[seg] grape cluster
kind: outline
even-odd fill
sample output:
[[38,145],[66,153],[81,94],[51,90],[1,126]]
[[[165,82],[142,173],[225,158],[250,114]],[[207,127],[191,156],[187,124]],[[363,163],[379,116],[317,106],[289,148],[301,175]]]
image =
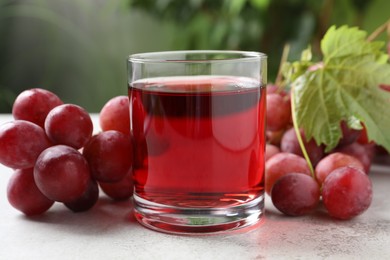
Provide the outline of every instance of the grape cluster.
[[127,96],[118,96],[108,101],[101,111],[99,119],[102,132],[93,135],[93,125],[90,115],[82,107],[72,104],[64,104],[59,97],[49,91],[37,88],[24,91],[17,97],[13,105],[12,113],[15,120],[4,124],[0,126],[0,163],[15,170],[7,186],[7,198],[12,206],[27,215],[37,215],[45,212],[56,202],[63,203],[66,207],[75,212],[85,211],[93,207],[98,201],[100,188],[108,196],[115,200],[124,200],[130,198],[133,192],[132,169],[132,145],[129,130],[129,102]]
[[[129,102],[127,96],[119,96],[109,100],[100,112],[99,121],[102,132],[93,135],[93,125],[89,114],[82,108],[73,104],[64,104],[55,94],[43,89],[31,89],[21,93],[15,101],[12,112],[15,120],[0,126],[0,163],[15,170],[8,184],[7,195],[10,204],[27,215],[41,214],[46,211],[56,202],[60,202],[74,212],[86,211],[94,206],[98,200],[100,190],[115,200],[125,200],[132,196],[133,191],[132,160],[134,154],[129,129]],[[292,126],[290,94],[273,85],[267,87],[267,135],[265,175],[265,190],[270,196],[275,207],[287,215],[296,216],[313,212],[321,201],[331,216],[341,219],[348,219],[363,213],[370,205],[372,198],[372,186],[368,175],[376,146],[368,140],[364,125],[362,130],[349,129],[345,122],[339,123],[343,134],[337,147],[329,153],[325,153],[323,145],[319,145],[313,140],[306,140],[304,131],[300,130],[304,145],[314,169],[314,175],[305,160],[294,129]]]
[[342,121],[339,126],[343,134],[336,148],[329,153],[325,153],[325,146],[316,143],[314,139],[308,141],[302,128],[299,132],[313,168],[312,172],[307,161],[305,160],[293,125],[291,111],[291,98],[290,93],[274,85],[268,85],[267,90],[267,133],[265,176],[265,190],[270,196],[275,207],[286,215],[297,216],[311,213],[316,209],[321,200],[330,216],[340,219],[349,219],[361,214],[368,209],[372,200],[372,185],[368,175],[373,157],[375,153],[376,145],[368,140],[364,125],[362,130],[350,129],[346,122]]

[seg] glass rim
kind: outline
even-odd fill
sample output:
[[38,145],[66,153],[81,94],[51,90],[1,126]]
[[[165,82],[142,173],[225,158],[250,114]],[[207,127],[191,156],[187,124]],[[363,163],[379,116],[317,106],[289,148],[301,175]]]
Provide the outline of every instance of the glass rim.
[[[181,50],[179,51],[167,51],[151,52],[147,52],[132,54],[128,56],[128,62],[137,63],[208,63],[231,62],[256,61],[267,59],[267,55],[263,53],[254,51],[245,51],[223,50]],[[218,54],[232,55],[232,58],[214,59],[201,59],[197,60],[185,59],[170,59],[165,57],[170,56],[175,57],[174,55],[180,54],[203,54],[207,55]],[[241,55],[241,57],[233,57],[233,55]]]

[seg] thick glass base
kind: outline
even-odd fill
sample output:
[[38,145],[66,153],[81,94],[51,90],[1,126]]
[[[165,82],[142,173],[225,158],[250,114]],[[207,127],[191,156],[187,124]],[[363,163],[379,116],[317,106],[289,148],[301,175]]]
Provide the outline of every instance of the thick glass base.
[[264,207],[264,194],[249,202],[230,207],[216,208],[188,208],[169,206],[148,201],[134,194],[134,209],[136,219],[143,225],[154,230],[174,234],[198,235],[205,234],[211,234],[231,232],[253,227],[263,219]]

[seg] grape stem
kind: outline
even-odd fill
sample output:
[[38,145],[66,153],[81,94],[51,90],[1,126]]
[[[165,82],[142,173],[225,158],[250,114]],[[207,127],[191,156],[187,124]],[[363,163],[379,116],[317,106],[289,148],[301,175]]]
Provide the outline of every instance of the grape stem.
[[290,48],[289,44],[285,44],[283,50],[281,58],[279,65],[279,67],[277,75],[275,81],[275,85],[279,88],[277,89],[281,88],[282,84],[282,80],[283,76],[282,74],[283,66],[287,60]]
[[367,41],[370,42],[376,39],[379,35],[387,30],[388,26],[390,26],[390,19],[388,20],[383,24],[376,29],[368,36]]
[[307,152],[302,139],[298,125],[296,117],[295,100],[294,88],[292,85],[291,92],[291,107],[292,115],[293,125],[299,144],[305,159],[307,162],[313,179],[315,179],[314,169]]

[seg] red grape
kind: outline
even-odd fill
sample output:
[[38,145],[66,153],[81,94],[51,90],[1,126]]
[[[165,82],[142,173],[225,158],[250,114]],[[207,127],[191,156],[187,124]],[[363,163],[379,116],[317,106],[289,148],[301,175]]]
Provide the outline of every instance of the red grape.
[[362,164],[364,168],[364,172],[369,173],[371,165],[372,157],[370,153],[372,153],[372,151],[368,150],[371,148],[369,148],[356,142],[349,145],[338,148],[337,151],[354,157],[359,160]]
[[388,84],[380,84],[379,87],[383,90],[390,92],[390,85]]
[[381,156],[385,155],[389,155],[389,153],[383,146],[379,145],[375,145],[375,154]]
[[99,189],[96,181],[92,179],[91,179],[88,185],[87,189],[83,194],[83,195],[75,200],[70,202],[64,203],[65,206],[74,212],[81,212],[86,211],[93,207],[96,203],[98,201],[99,195]]
[[267,130],[272,131],[278,131],[284,129],[290,122],[291,115],[291,111],[290,102],[285,98],[278,94],[273,93],[267,94],[266,98],[267,106],[266,114],[267,118]]
[[320,196],[320,189],[318,184],[312,177],[305,174],[297,173],[291,173],[281,177],[281,178],[276,181],[271,191],[271,198],[273,203],[275,207],[283,213],[287,215],[294,216],[298,216],[306,214],[314,210],[317,206],[319,202]]
[[282,89],[276,85],[270,84],[266,86],[267,95],[270,94],[278,94],[282,96],[283,97],[287,97],[289,94],[283,89]]
[[87,189],[90,181],[90,173],[87,161],[85,159],[78,151],[73,148],[63,145],[57,145],[44,150],[38,157],[34,170],[34,175],[35,181],[38,187],[45,196],[53,200],[61,202],[71,202],[82,196]]
[[355,129],[349,128],[346,122],[342,120],[340,124],[342,133],[342,137],[339,141],[338,147],[350,144],[356,141],[359,137],[361,133],[361,130],[357,130]]
[[16,170],[10,179],[8,184],[7,191],[7,197],[10,204],[15,208],[22,212],[26,215],[36,215],[41,214],[45,212],[53,205],[54,201],[49,199],[40,191],[35,183],[33,173],[33,168],[29,168],[27,169],[22,169]]
[[285,131],[283,130],[279,130],[281,131],[266,131],[266,137],[267,143],[269,143],[276,146],[280,146],[281,140],[283,136]]
[[334,170],[325,180],[322,189],[322,197],[324,205],[330,215],[339,219],[349,219],[361,214],[368,209],[372,200],[372,185],[370,180],[364,172],[358,169],[351,167],[344,167]]
[[55,107],[63,104],[59,97],[53,93],[49,91],[44,89],[35,88],[33,89],[25,90],[18,95],[13,105],[12,112],[14,118],[18,120],[24,120],[32,122],[42,127],[43,129],[44,125],[45,119],[48,113]]
[[363,171],[364,171],[364,167],[363,165],[359,160],[352,156],[343,153],[337,152],[330,154],[323,158],[317,165],[315,169],[316,178],[319,184],[321,185],[329,174],[336,169],[341,167],[348,166],[354,167]]
[[116,130],[128,135],[130,134],[130,127],[129,104],[129,100],[127,96],[118,96],[111,99],[105,104],[100,113],[99,119],[100,121],[100,125],[103,131],[112,130]]
[[[285,132],[282,138],[281,143],[281,151],[284,152],[294,153],[295,154],[303,157],[303,154],[294,128],[291,128]],[[322,146],[316,144],[315,139],[311,139],[308,143],[302,130],[300,130],[304,145],[309,157],[311,162],[314,166],[320,161],[324,154],[324,151]]]
[[121,180],[117,182],[111,183],[99,182],[99,184],[104,193],[111,198],[115,200],[125,200],[129,198],[133,195],[133,174],[132,170],[129,170],[129,171],[125,177]]
[[307,163],[303,158],[294,154],[288,153],[283,153],[283,152],[275,155],[270,158],[265,164],[265,189],[268,194],[271,194],[271,190],[275,182],[281,177],[289,173],[302,173],[311,176],[311,172]]
[[37,158],[42,151],[50,146],[51,144],[42,128],[35,124],[28,121],[20,120],[15,120],[15,121],[6,123],[0,126],[0,162],[6,166],[15,169],[29,168],[33,167]]
[[89,164],[91,171],[91,173],[95,180],[103,182],[116,182],[122,179],[127,173],[132,166],[133,158],[132,145],[130,136],[114,130],[109,130],[98,134],[91,138],[84,148],[83,153]]
[[360,132],[359,136],[357,140],[357,142],[364,145],[366,144],[370,144],[374,143],[373,141],[369,141],[367,130],[364,124],[363,123],[363,127],[361,131]]
[[277,85],[269,84],[266,86],[266,92],[267,94],[278,93],[279,91],[279,87]]
[[46,118],[45,125],[45,129],[48,136],[53,143],[57,144],[61,144],[70,146],[76,149],[80,149],[85,145],[92,135],[93,127],[92,121],[88,113],[82,108],[76,105],[70,104],[65,104],[56,107],[50,111]]
[[277,146],[270,144],[267,143],[266,145],[265,160],[266,161],[274,155],[278,153],[280,153],[280,149]]
[[376,154],[376,148],[375,150],[376,144],[373,142],[368,143],[370,144],[364,144],[362,145],[365,149],[371,162],[372,162]]

